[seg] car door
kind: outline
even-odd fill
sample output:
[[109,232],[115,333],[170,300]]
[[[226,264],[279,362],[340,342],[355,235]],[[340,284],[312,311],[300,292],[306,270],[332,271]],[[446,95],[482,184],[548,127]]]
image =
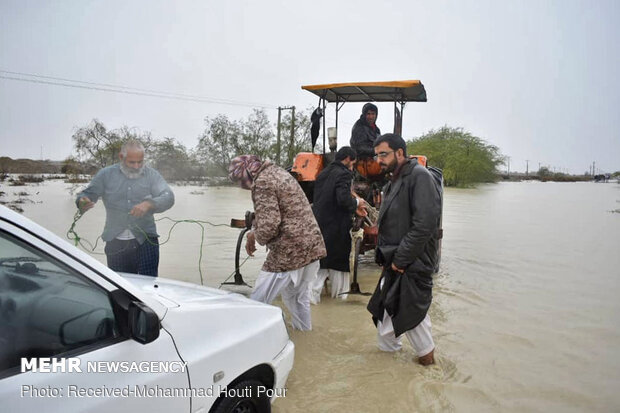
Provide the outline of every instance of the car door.
[[[188,374],[176,350],[172,337],[163,329],[159,329],[159,336],[147,344],[142,344],[127,335],[127,320],[114,304],[120,289],[83,262],[78,261],[61,248],[56,248],[39,235],[4,220],[0,220],[0,410],[4,412],[158,412],[163,411],[190,412]],[[56,371],[23,371],[22,359],[46,360],[45,358],[77,360],[79,370],[68,371],[68,363],[57,365]]]

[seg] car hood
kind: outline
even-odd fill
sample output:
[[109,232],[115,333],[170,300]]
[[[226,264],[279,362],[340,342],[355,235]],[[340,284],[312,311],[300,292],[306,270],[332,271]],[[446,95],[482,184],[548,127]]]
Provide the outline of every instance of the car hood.
[[237,303],[243,305],[247,305],[255,302],[239,294],[199,285],[170,279],[133,274],[121,273],[122,276],[137,287],[143,292],[151,296],[160,302],[168,308],[174,308],[186,304],[207,304],[211,305],[222,304],[232,304]]

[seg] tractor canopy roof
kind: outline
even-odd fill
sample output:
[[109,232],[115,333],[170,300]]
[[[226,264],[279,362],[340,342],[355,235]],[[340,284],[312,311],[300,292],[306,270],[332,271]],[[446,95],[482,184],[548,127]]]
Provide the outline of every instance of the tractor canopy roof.
[[402,81],[362,82],[342,83],[302,86],[302,89],[306,90],[329,102],[427,102],[426,90],[420,80],[404,80]]

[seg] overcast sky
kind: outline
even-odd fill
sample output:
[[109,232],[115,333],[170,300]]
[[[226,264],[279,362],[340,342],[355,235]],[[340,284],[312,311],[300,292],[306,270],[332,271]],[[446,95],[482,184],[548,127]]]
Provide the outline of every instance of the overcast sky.
[[[462,128],[494,145],[510,158],[510,170],[525,171],[527,159],[531,170],[537,170],[539,164],[574,173],[584,173],[595,160],[598,169],[612,172],[620,169],[620,1],[481,1],[319,1],[222,1],[194,0],[90,1],[0,0],[0,155],[21,158],[64,160],[72,151],[72,133],[96,117],[111,130],[125,125],[149,132],[156,138],[173,137],[192,149],[204,128],[204,118],[222,113],[235,120],[247,117],[253,107],[264,107],[273,123],[277,120],[277,106],[294,105],[301,110],[317,104],[316,97],[300,89],[301,85],[342,82],[420,79],[426,87],[429,102],[407,104],[404,115],[404,138],[409,139],[445,125]],[[194,102],[12,80],[34,78],[7,72],[29,74],[205,97],[210,101]],[[359,116],[362,104],[346,104],[340,112],[339,145],[348,144],[351,126]],[[378,124],[385,133],[392,129],[392,105],[380,104]],[[331,109],[327,118],[329,127],[335,118]]]

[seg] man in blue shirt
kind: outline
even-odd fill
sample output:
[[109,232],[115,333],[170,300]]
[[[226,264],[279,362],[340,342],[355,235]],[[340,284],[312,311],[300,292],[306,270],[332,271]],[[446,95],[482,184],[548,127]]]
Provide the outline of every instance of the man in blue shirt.
[[157,171],[144,165],[144,147],[139,141],[130,140],[123,145],[119,154],[120,162],[104,168],[97,173],[86,189],[77,195],[76,203],[81,212],[85,212],[93,207],[99,198],[102,198],[106,211],[106,220],[104,230],[101,236],[106,243],[105,250],[108,266],[115,271],[157,276],[159,260],[159,251],[158,236],[153,214],[164,212],[174,205],[174,195],[167,183]]

